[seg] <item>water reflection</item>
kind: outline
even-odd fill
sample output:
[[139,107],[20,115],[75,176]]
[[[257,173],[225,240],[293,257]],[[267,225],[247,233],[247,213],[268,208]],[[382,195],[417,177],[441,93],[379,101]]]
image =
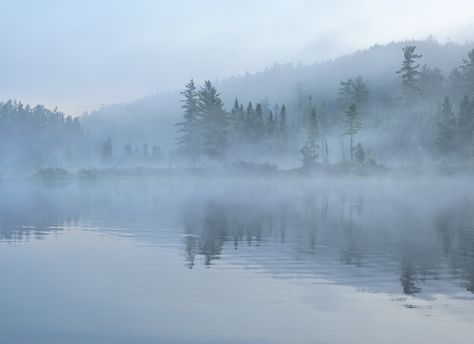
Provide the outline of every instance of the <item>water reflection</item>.
[[0,209],[0,242],[26,242],[32,239],[42,239],[53,233],[60,233],[63,228],[81,228],[137,237],[159,248],[166,246],[182,252],[188,268],[219,266],[221,261],[259,268],[271,275],[288,278],[292,276],[321,278],[342,285],[350,285],[363,290],[422,295],[458,293],[458,287],[474,294],[474,203],[469,182],[443,188],[427,184],[416,187],[411,184],[384,184],[373,186],[369,182],[354,184],[281,185],[276,187],[270,183],[241,182],[232,184],[216,183],[209,185],[202,181],[118,181],[99,183],[73,183],[66,185],[49,186],[27,183],[1,184]]
[[[397,199],[386,199],[360,193],[352,194],[316,194],[312,192],[304,192],[298,197],[251,197],[215,198],[201,202],[194,201],[183,207],[181,218],[186,233],[184,243],[188,267],[193,268],[197,256],[203,256],[203,265],[210,266],[224,254],[231,255],[231,249],[238,250],[242,247],[256,247],[251,251],[246,251],[245,258],[250,261],[256,258],[270,273],[321,276],[342,283],[363,283],[359,286],[366,290],[385,291],[384,287],[391,289],[391,275],[398,275],[400,291],[408,295],[420,294],[426,284],[432,293],[446,291],[437,289],[436,281],[443,280],[454,281],[473,293],[474,277],[474,203],[469,197],[440,203],[418,199],[413,202],[426,201],[418,213],[415,204],[396,205]],[[334,265],[334,260],[343,265],[354,266],[350,276]],[[281,251],[290,256],[284,265],[281,260]],[[266,246],[264,252],[259,252],[259,246]],[[281,247],[280,243],[285,243],[286,249]]]

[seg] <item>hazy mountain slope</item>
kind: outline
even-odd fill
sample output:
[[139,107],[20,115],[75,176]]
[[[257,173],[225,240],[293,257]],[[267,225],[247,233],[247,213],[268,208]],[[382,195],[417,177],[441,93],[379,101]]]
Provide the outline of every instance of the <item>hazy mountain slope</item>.
[[[419,53],[424,54],[420,64],[441,68],[445,76],[465,58],[469,50],[474,49],[474,43],[458,44],[450,42],[443,44],[433,40],[409,41],[391,43],[384,45],[376,45],[368,49],[334,59],[309,65],[299,64],[288,64],[276,65],[261,72],[232,77],[215,82],[228,109],[232,104],[236,96],[243,102],[267,99],[272,103],[276,102],[289,104],[290,108],[295,99],[297,85],[319,101],[336,97],[340,81],[360,74],[368,82],[369,86],[385,86],[398,82],[396,72],[400,67],[402,56],[401,48],[408,45],[416,45]],[[179,90],[162,94],[148,96],[130,103],[106,106],[85,117],[83,121],[90,135],[100,140],[108,136],[124,137],[133,144],[141,144],[145,141],[155,141],[167,148],[172,148],[176,133],[173,125],[180,120],[181,115]]]

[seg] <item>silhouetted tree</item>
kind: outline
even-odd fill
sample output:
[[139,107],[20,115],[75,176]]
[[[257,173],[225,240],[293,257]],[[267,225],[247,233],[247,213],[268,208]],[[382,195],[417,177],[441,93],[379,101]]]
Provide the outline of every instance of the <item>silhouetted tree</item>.
[[354,153],[353,140],[354,136],[358,133],[361,128],[360,116],[357,110],[357,107],[355,103],[349,105],[346,111],[345,126],[345,130],[344,135],[349,136],[350,140],[350,151],[351,161],[354,161],[353,154]]
[[416,60],[423,56],[415,53],[416,46],[407,46],[409,47],[402,48],[404,57],[404,60],[402,64],[402,68],[396,73],[401,74],[402,82],[402,87],[405,98],[406,101],[411,104],[417,96],[421,95],[421,90],[419,86],[419,81],[418,77],[419,71],[419,64],[416,64]]
[[304,170],[308,170],[313,168],[315,166],[320,153],[320,147],[319,142],[321,137],[320,134],[320,129],[316,110],[314,107],[311,112],[310,118],[308,124],[307,133],[307,137],[306,141],[304,145],[300,151],[302,155],[303,167]]
[[107,163],[111,161],[112,159],[113,154],[112,141],[110,137],[108,137],[104,143],[102,148],[101,157],[103,162]]
[[198,104],[200,116],[202,117],[203,138],[204,150],[208,157],[214,160],[222,160],[225,158],[225,154],[229,146],[229,126],[228,115],[223,108],[223,104],[219,94],[210,81],[205,81],[205,85],[199,89],[199,100]]
[[464,84],[465,89],[466,91],[470,96],[474,96],[474,49],[468,53],[468,57],[467,59],[463,59],[462,64],[460,68],[462,72],[462,77]]
[[185,90],[180,93],[184,96],[182,108],[184,109],[183,121],[176,125],[179,127],[178,131],[181,135],[177,142],[180,149],[186,156],[194,162],[198,158],[202,148],[201,140],[202,132],[201,122],[199,110],[199,97],[193,78],[185,86]]
[[438,120],[437,124],[438,132],[436,144],[437,144],[438,150],[442,155],[446,156],[450,154],[454,151],[455,147],[456,139],[456,122],[449,97],[445,97],[439,111],[438,116]]

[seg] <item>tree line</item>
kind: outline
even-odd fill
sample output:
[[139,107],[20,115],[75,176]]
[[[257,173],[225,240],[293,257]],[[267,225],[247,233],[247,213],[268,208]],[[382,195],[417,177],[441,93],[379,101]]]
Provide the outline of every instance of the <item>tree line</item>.
[[[298,95],[296,103],[290,109],[284,105],[269,106],[268,101],[244,105],[237,98],[231,110],[227,112],[216,87],[208,80],[200,88],[190,79],[183,91],[183,119],[177,124],[179,136],[177,142],[180,152],[194,164],[204,157],[222,162],[239,156],[238,150],[249,146],[255,152],[270,152],[278,157],[298,154],[303,167],[311,169],[319,163],[328,163],[330,150],[338,150],[328,146],[328,137],[340,137],[341,147],[341,160],[362,164],[375,162],[375,154],[367,153],[357,138],[362,128],[365,133],[378,128],[387,128],[387,137],[394,141],[392,151],[406,152],[421,149],[435,159],[471,159],[474,153],[474,50],[445,78],[440,69],[418,63],[423,56],[416,51],[416,46],[408,46],[402,49],[401,68],[393,73],[399,77],[399,88],[371,88],[360,75],[340,82],[338,94],[331,98],[321,99],[318,105],[310,94]],[[379,147],[370,147],[372,152]],[[459,105],[453,106],[453,101]]]

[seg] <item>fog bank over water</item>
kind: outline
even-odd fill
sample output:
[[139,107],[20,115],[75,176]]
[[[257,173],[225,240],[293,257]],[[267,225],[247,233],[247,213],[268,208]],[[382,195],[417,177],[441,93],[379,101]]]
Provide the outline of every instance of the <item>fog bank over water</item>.
[[[410,344],[420,328],[433,328],[424,334],[431,344],[450,340],[461,343],[470,343],[474,316],[472,309],[474,287],[474,204],[472,183],[464,181],[353,181],[289,182],[235,181],[167,178],[159,179],[51,184],[17,182],[0,185],[0,270],[3,276],[0,291],[3,310],[0,314],[2,333],[11,341],[50,343],[67,338],[90,343],[166,340],[175,343],[201,342],[230,343],[238,336],[240,342],[287,342],[296,338],[298,343],[313,343],[314,337],[341,342],[358,338],[368,343],[379,343],[378,337],[404,339]],[[309,326],[308,319],[316,319],[326,330]],[[333,331],[342,321],[346,331]],[[373,334],[374,322],[382,332]],[[395,322],[407,330],[401,332]],[[276,323],[285,331],[275,330]]]

